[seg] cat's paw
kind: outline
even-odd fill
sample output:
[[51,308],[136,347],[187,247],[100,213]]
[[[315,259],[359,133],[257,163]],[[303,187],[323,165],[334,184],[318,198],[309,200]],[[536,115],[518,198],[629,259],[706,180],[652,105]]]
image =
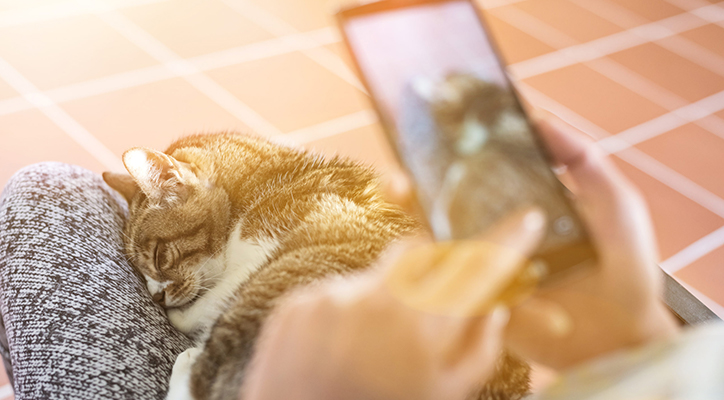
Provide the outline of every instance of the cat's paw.
[[189,334],[193,331],[195,323],[189,319],[187,315],[186,311],[178,308],[167,309],[166,313],[169,320],[174,327],[185,334]]
[[190,378],[193,365],[196,359],[203,350],[199,348],[190,348],[178,355],[173,367],[169,383],[169,389],[166,400],[193,400],[190,391]]

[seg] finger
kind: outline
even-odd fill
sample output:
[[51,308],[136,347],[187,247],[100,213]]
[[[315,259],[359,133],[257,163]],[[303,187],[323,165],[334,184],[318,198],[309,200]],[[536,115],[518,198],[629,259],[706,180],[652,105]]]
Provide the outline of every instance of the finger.
[[432,278],[437,282],[437,290],[432,290],[431,298],[437,297],[441,302],[448,298],[463,315],[479,315],[487,313],[500,294],[521,271],[537,248],[543,236],[545,225],[545,217],[539,209],[531,208],[515,212],[475,241],[465,242],[455,248],[444,261],[444,265],[437,277]]
[[400,281],[404,282],[415,283],[426,275],[431,270],[435,268],[437,262],[444,257],[444,248],[437,244],[433,244],[432,238],[420,236],[406,238],[394,244],[384,251],[377,263],[385,270],[385,280]]
[[428,246],[423,249],[415,249],[404,256],[399,262],[388,280],[391,291],[403,296],[405,301],[414,307],[432,313],[465,317],[487,314],[498,296],[519,273],[529,257],[534,251],[542,237],[545,225],[545,218],[539,209],[528,209],[514,213],[478,239],[460,242],[451,242]]
[[[632,261],[632,257],[644,258],[649,262],[656,257],[657,253],[647,207],[639,193],[594,143],[580,132],[556,118],[548,118],[537,121],[538,130],[556,162],[566,166],[568,174],[576,187],[576,194],[582,216],[593,239],[602,256],[607,257],[616,257]],[[614,266],[625,264],[617,262],[605,263]]]
[[394,168],[383,176],[381,187],[385,200],[393,204],[397,205],[405,211],[411,214],[419,214],[419,208],[415,194],[413,184],[405,172],[399,169]]
[[[617,197],[626,187],[625,180],[606,157],[604,153],[586,136],[561,120],[554,117],[549,117],[544,119],[537,119],[536,124],[540,135],[552,156],[555,163],[564,166],[576,184],[584,187],[595,187],[597,196]],[[582,195],[590,195],[585,189]]]
[[503,345],[504,332],[510,317],[510,312],[506,307],[498,306],[489,315],[469,325],[461,334],[456,342],[456,346],[449,348],[449,352],[445,356],[446,364],[454,370],[454,374],[460,377],[463,382],[455,383],[463,387],[467,387],[485,380],[491,375]]

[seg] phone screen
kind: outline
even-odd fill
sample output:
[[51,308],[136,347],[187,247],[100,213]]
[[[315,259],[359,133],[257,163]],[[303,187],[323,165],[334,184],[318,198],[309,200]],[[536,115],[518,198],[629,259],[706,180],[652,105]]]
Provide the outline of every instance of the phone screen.
[[380,114],[384,125],[401,161],[407,168],[415,181],[419,199],[435,237],[440,240],[469,238],[489,228],[509,212],[536,204],[544,209],[549,220],[548,231],[537,254],[549,273],[553,274],[593,259],[595,255],[584,227],[567,198],[567,192],[551,170],[544,152],[515,94],[472,2],[465,0],[447,0],[377,9],[373,12],[351,13],[342,17],[344,35]]

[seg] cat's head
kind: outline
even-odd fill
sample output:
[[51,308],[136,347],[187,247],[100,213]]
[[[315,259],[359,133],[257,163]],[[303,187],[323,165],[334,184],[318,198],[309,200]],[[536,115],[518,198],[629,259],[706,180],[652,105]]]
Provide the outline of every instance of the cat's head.
[[523,113],[510,90],[498,84],[486,81],[472,74],[458,73],[450,73],[444,80],[436,81],[420,77],[414,87],[417,93],[430,104],[435,120],[441,129],[441,133],[459,154],[464,155],[475,154],[482,148],[493,133],[504,134],[507,141],[519,140],[527,144],[530,138],[529,128]]
[[226,191],[214,185],[209,176],[209,171],[205,171],[193,162],[183,161],[161,152],[143,148],[134,148],[123,154],[123,162],[130,175],[105,172],[102,176],[106,182],[125,197],[129,204],[129,218],[124,229],[124,249],[134,265],[145,277],[148,289],[156,302],[167,308],[178,307],[188,303],[214,284],[214,280],[220,273],[221,264],[215,260],[225,245],[230,212],[230,203]]

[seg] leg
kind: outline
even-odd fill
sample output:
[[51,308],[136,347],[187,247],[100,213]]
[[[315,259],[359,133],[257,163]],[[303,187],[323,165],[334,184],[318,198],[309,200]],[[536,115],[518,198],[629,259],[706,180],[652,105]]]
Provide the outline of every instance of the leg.
[[80,168],[58,163],[42,163],[23,169],[11,179],[0,198],[0,309],[5,328],[17,399],[93,399],[97,398],[160,399],[165,395],[172,366],[177,355],[192,345],[191,341],[171,326],[162,309],[153,303],[142,281],[122,253],[122,227],[126,216],[125,202],[96,175]]

